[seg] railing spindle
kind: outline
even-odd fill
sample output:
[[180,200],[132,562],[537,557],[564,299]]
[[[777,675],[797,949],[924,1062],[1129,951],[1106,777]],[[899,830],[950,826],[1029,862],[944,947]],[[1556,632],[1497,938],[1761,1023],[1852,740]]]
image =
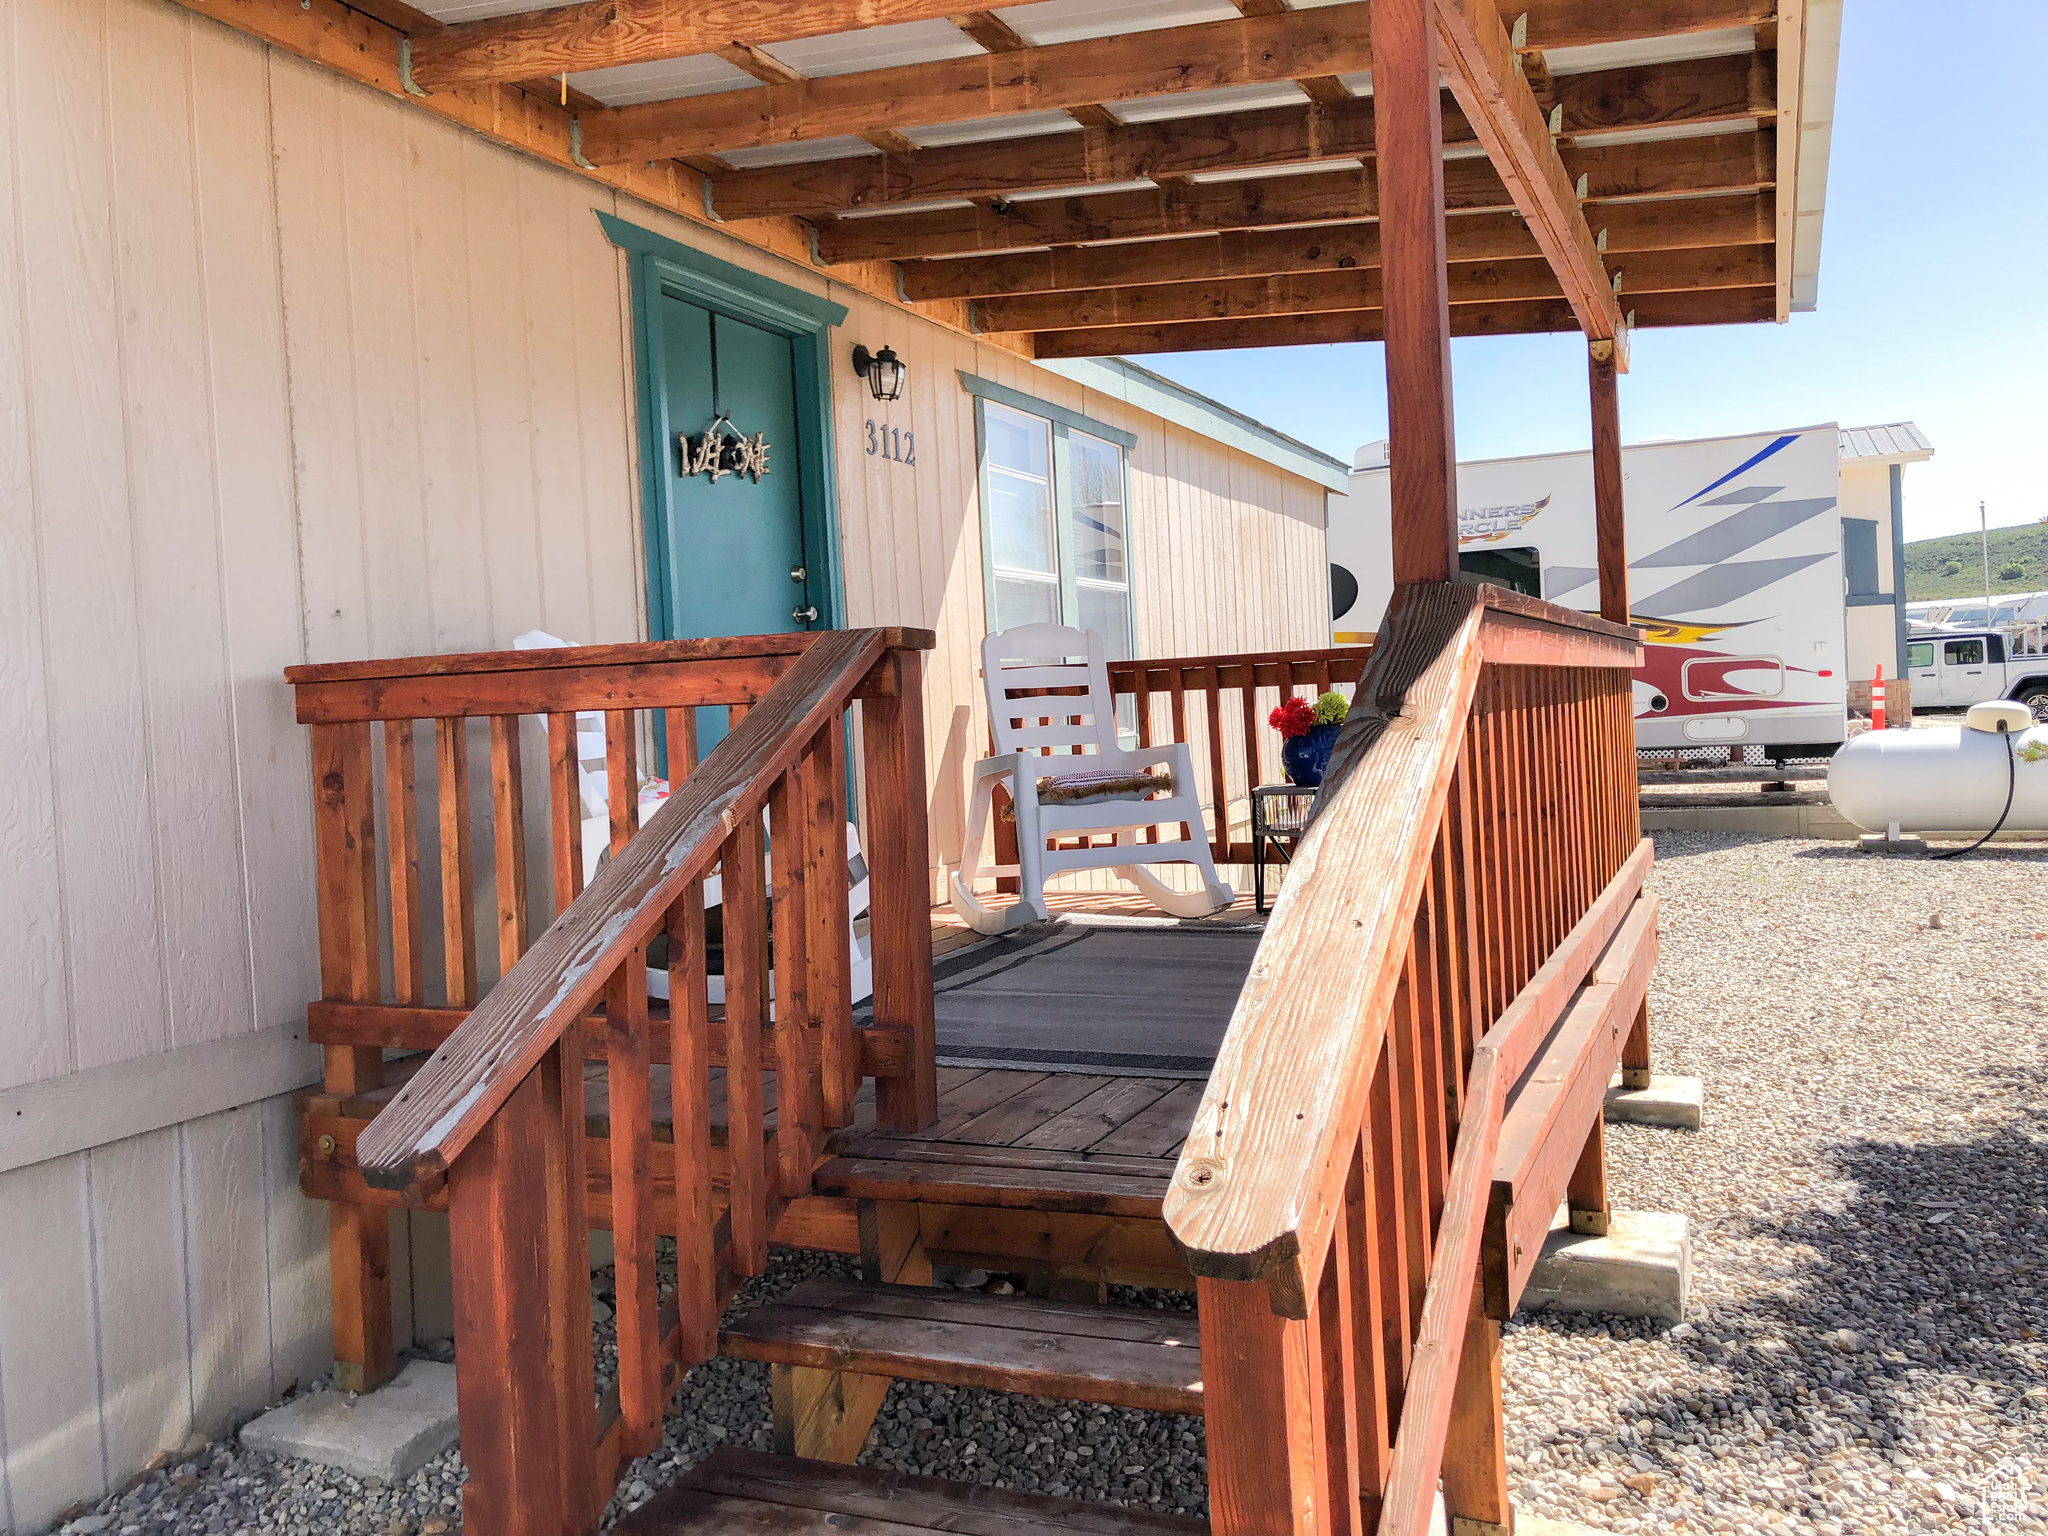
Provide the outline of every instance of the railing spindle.
[[712,1170],[712,1119],[705,913],[702,885],[692,881],[670,907],[666,920],[671,1026],[671,1091],[673,1151],[675,1170],[680,1359],[687,1366],[710,1358],[716,1353],[719,1315],[718,1248]]
[[412,720],[384,722],[386,813],[394,1000],[401,1005],[425,1003],[422,919],[419,891],[418,813]]
[[860,1081],[858,1046],[852,1027],[850,976],[851,926],[846,830],[845,732],[837,718],[808,746],[801,764],[804,858],[806,862],[806,987],[810,1016],[819,1029],[818,1069],[824,1126],[839,1128],[851,1123]]
[[474,1006],[478,999],[466,718],[441,716],[435,723],[445,989],[449,1006]]
[[779,777],[770,795],[771,930],[774,972],[773,1033],[775,1050],[777,1186],[784,1197],[794,1199],[808,1193],[820,1119],[816,1080],[805,1037],[814,1004],[809,990],[808,943],[812,906],[806,895],[810,871],[809,822],[805,812],[799,765]]
[[582,818],[576,718],[574,712],[550,712],[547,717],[548,745],[548,774],[554,909],[558,916],[566,910],[583,888]]
[[607,805],[610,834],[610,853],[615,858],[638,827],[638,793],[636,713],[631,710],[607,710],[605,714],[606,736]]
[[519,715],[490,716],[494,855],[500,975],[511,970],[525,950],[528,939],[527,890],[523,784]]
[[769,957],[760,818],[746,815],[726,838],[721,856],[722,932],[725,986],[727,1144],[734,1269],[741,1275],[758,1275],[766,1267],[769,1224],[766,1208],[770,1186],[765,1165],[762,1042],[768,1014]]
[[605,1030],[608,1089],[610,1168],[618,1374],[625,1457],[641,1456],[659,1444],[662,1399],[655,1262],[650,1051],[645,949],[637,947],[611,977],[605,992]]

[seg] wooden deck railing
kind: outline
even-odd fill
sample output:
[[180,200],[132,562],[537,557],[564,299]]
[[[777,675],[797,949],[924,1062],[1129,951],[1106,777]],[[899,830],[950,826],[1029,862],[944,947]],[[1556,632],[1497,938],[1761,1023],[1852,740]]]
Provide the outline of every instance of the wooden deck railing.
[[1217,1534],[1424,1532],[1440,1474],[1448,1511],[1474,1532],[1509,1528],[1498,1375],[1498,1327],[1525,1283],[1561,1196],[1584,1231],[1605,1227],[1600,1101],[1626,1037],[1637,1044],[1654,937],[1654,904],[1639,895],[1650,857],[1637,838],[1629,672],[1638,660],[1633,632],[1492,587],[1404,587],[1373,649],[1314,819],[1266,932],[1180,1159],[1165,1214],[1200,1288],[1212,1525]]
[[[1120,706],[1129,698],[1139,746],[1147,747],[1170,741],[1189,744],[1198,800],[1214,810],[1209,830],[1211,856],[1218,864],[1251,862],[1255,854],[1248,834],[1250,789],[1281,780],[1278,759],[1281,738],[1266,722],[1267,712],[1289,693],[1349,692],[1363,671],[1370,650],[1364,646],[1119,661],[1108,663],[1110,689]],[[995,824],[995,865],[1001,871],[1014,871],[1019,861],[1014,822],[999,814]],[[1233,808],[1242,806],[1247,835],[1240,841],[1234,835]],[[1004,875],[998,888],[1014,890],[1014,875]],[[1160,841],[1158,827],[1147,828],[1145,841]],[[997,789],[997,806],[1007,805],[1007,790]],[[1198,829],[1184,827],[1182,836],[1193,837]],[[1081,690],[1047,690],[1049,696]],[[1079,838],[1062,846],[1081,846]]]
[[[847,1123],[862,1073],[877,1073],[877,1124],[915,1130],[935,1115],[921,667],[927,632],[874,630],[298,669],[300,716],[315,728],[323,972],[329,1003],[329,1075],[374,1076],[390,1033],[440,1034],[440,1044],[354,1144],[361,1177],[415,1205],[445,1198],[450,1215],[466,1524],[501,1536],[594,1528],[621,1461],[660,1444],[662,1406],[686,1366],[714,1352],[717,1318],[739,1277],[761,1272],[781,1205],[808,1190],[824,1129]],[[410,742],[417,717],[435,718],[448,1008],[423,1020]],[[465,715],[491,715],[501,980],[479,1001],[472,955]],[[845,714],[860,701],[876,1027],[853,1028],[848,995]],[[527,947],[518,716],[548,713],[550,817],[558,917]],[[606,709],[613,836],[609,860],[581,891],[573,713]],[[614,1232],[618,1374],[603,1405],[596,1407],[587,1230]],[[675,784],[667,803],[633,834],[635,710],[664,709]],[[373,722],[382,721],[395,1005],[381,1003]],[[600,1052],[609,1077],[609,1180],[585,1169],[584,1059]],[[709,1017],[702,882],[716,868],[722,878],[725,1018]],[[672,1197],[659,1211],[650,1064],[670,1062]],[[685,777],[697,705],[732,708],[732,731]],[[665,1029],[649,1018],[646,953],[657,936],[666,939],[671,1008]],[[657,1305],[656,1228],[677,1234],[677,1289]],[[713,1128],[712,1064],[725,1067],[724,1127]],[[898,1050],[867,1049],[863,1036],[899,1034]]]
[[1349,692],[1360,678],[1370,652],[1366,646],[1139,660],[1113,663],[1108,667],[1112,694],[1133,699],[1140,746],[1168,740],[1190,743],[1201,801],[1215,809],[1210,852],[1217,863],[1249,863],[1254,856],[1250,841],[1233,838],[1232,807],[1247,804],[1251,788],[1281,781],[1278,733],[1267,723],[1266,714],[1289,693]]

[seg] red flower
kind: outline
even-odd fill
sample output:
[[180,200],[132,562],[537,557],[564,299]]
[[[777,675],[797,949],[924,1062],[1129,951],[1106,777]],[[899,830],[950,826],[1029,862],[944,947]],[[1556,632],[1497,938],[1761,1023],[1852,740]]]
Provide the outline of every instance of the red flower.
[[1314,708],[1309,701],[1297,695],[1290,695],[1268,714],[1269,724],[1280,732],[1284,739],[1306,735],[1316,724]]

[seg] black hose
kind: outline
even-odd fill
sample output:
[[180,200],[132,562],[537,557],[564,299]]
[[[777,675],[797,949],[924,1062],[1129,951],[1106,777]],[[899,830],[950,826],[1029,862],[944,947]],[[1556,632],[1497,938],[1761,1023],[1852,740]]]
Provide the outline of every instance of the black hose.
[[1998,820],[1986,834],[1975,843],[1963,848],[1943,851],[1929,855],[1934,859],[1949,859],[1973,852],[1987,844],[2003,826],[2009,815],[2014,796],[2016,780],[2016,760],[2009,726],[2002,720],[1999,725],[1999,733],[2008,750],[2008,792],[2004,808]]

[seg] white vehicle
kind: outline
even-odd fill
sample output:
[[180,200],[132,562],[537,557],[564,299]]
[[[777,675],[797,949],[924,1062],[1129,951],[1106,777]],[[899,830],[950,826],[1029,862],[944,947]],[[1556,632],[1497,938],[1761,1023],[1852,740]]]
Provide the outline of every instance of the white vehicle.
[[1908,602],[1905,611],[1910,625],[1932,628],[1970,629],[1989,627],[2003,629],[2010,625],[2048,621],[2048,591],[1996,594],[1988,607],[1982,596]]
[[2038,621],[2011,624],[2001,629],[1960,630],[1946,626],[1931,630],[1916,629],[1908,635],[1907,656],[1915,710],[1963,708],[1975,703],[2011,698],[2027,705],[2037,721],[2048,722],[2048,624]]
[[[1830,750],[1847,737],[1845,614],[1838,429],[1831,424],[1792,431],[1633,446],[1623,450],[1631,615],[1649,642],[1634,687],[1638,745],[1646,748],[1750,744]],[[1589,612],[1598,607],[1591,454],[1579,453],[1466,463],[1458,466],[1460,565],[1466,573]],[[1348,498],[1331,498],[1328,534],[1334,638],[1339,645],[1370,639],[1391,595],[1390,494],[1382,444],[1361,451]]]

